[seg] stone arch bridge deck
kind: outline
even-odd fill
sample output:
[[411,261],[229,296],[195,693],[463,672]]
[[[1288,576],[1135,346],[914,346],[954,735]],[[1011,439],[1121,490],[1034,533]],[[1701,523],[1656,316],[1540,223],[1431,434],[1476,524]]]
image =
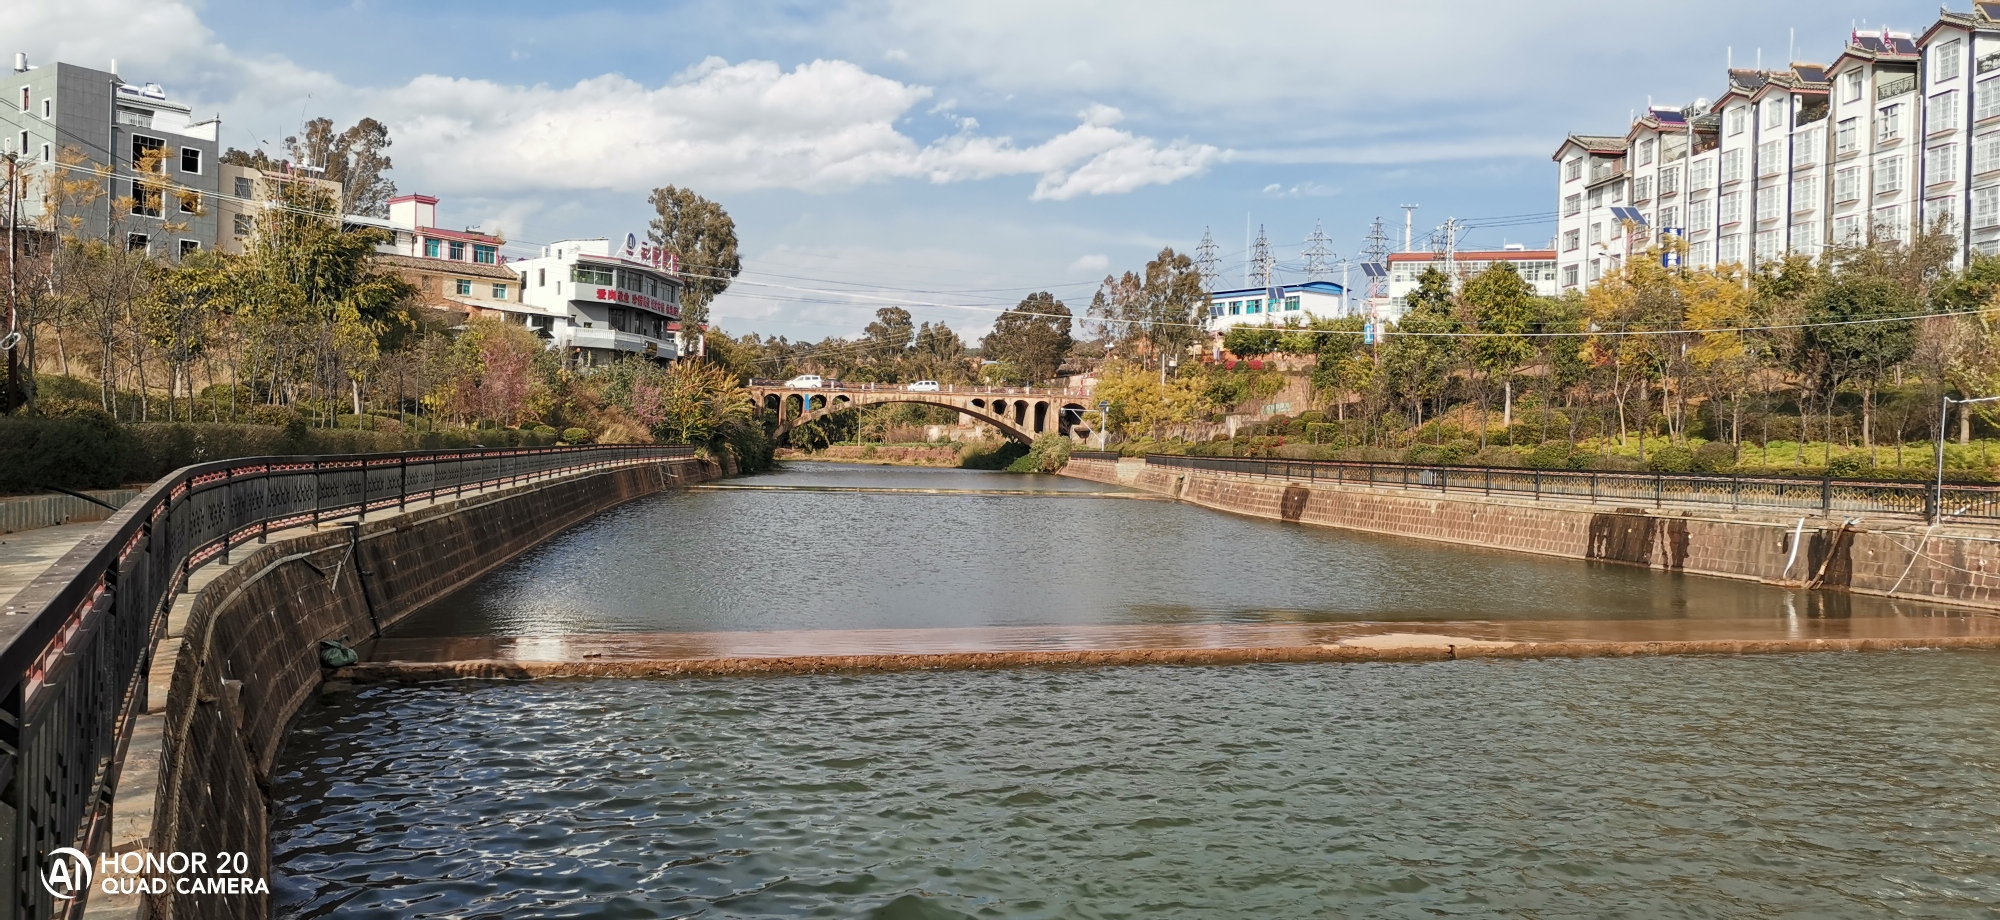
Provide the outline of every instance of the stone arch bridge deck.
[[752,380],[747,389],[763,414],[777,417],[776,434],[782,436],[794,427],[835,413],[865,406],[898,403],[933,405],[950,408],[992,426],[1013,440],[1030,443],[1037,435],[1053,432],[1067,435],[1085,423],[1086,413],[1095,411],[1092,397],[1085,390],[940,384],[933,388],[916,389],[906,384],[832,384],[816,387],[794,386],[779,381]]

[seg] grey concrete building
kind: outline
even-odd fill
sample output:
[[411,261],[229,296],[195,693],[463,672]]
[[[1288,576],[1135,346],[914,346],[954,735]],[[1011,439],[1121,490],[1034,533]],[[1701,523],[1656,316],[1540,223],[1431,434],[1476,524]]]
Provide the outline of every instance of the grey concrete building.
[[[17,156],[23,178],[21,224],[73,231],[81,237],[105,239],[172,260],[191,250],[216,246],[220,167],[218,144],[220,116],[198,121],[188,106],[171,101],[159,86],[127,84],[115,73],[60,63],[31,68],[24,55],[16,54],[13,68],[0,76],[0,150]],[[51,213],[43,194],[47,177],[58,172],[93,182],[95,195]],[[158,179],[136,173],[134,165],[150,156],[158,157]],[[69,157],[81,158],[78,164],[64,165]]]

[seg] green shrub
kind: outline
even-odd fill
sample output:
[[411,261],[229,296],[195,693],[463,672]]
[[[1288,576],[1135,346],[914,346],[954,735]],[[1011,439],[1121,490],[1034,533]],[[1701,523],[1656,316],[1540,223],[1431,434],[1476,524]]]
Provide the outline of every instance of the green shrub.
[[1027,454],[1028,447],[1010,440],[995,445],[991,444],[974,446],[962,452],[959,467],[965,469],[998,471],[1008,469],[1011,464]]
[[572,427],[564,429],[561,436],[564,443],[569,444],[581,444],[587,442],[590,437],[589,431],[582,428]]
[[1536,446],[1526,455],[1525,462],[1529,468],[1541,470],[1554,470],[1570,468],[1574,451],[1573,445],[1559,441],[1547,441]]
[[1693,451],[1685,447],[1676,445],[1662,448],[1652,453],[1647,460],[1648,467],[1655,472],[1670,473],[1684,473],[1693,471],[1695,456]]
[[9,417],[0,419],[0,492],[13,493],[41,491],[53,487],[76,489],[111,488],[135,481],[130,472],[134,459],[142,454],[137,439],[102,411],[91,413],[81,412],[61,418]]
[[1826,476],[1834,478],[1859,478],[1867,468],[1866,459],[1857,455],[1845,455],[1832,458],[1827,464],[1824,472]]
[[1732,470],[1738,461],[1738,452],[1735,445],[1721,441],[1710,441],[1693,450],[1691,466],[1696,471],[1706,473],[1719,473]]

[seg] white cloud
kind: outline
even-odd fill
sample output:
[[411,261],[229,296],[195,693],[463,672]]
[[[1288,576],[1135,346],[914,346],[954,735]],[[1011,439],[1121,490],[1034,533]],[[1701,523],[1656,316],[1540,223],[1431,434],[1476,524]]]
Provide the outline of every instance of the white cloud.
[[1102,254],[1089,254],[1078,258],[1068,266],[1068,271],[1073,274],[1085,273],[1092,274],[1105,271],[1109,266],[1109,257]]

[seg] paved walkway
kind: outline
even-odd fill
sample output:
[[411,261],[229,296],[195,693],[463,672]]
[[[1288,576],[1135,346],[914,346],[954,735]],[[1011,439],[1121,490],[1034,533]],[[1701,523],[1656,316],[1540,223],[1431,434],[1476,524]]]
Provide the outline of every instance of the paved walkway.
[[103,524],[99,521],[54,526],[0,535],[0,614],[21,613],[10,603],[16,595],[57,560]]

